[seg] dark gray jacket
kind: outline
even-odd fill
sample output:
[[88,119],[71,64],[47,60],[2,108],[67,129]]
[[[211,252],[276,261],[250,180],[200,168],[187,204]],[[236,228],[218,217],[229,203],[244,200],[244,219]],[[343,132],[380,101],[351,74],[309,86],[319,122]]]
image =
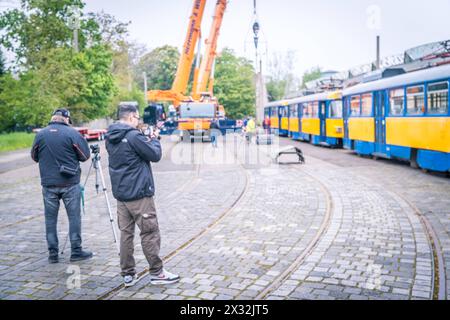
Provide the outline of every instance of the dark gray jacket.
[[[36,135],[31,151],[31,156],[34,161],[39,163],[41,182],[42,186],[47,187],[63,187],[75,185],[80,183],[81,169],[78,163],[87,161],[90,157],[90,152],[88,144],[84,137],[77,131],[66,124],[61,122],[51,122],[47,127],[43,129]],[[71,168],[78,168],[78,174],[74,176],[68,176],[60,173],[60,166],[62,165]]]
[[109,127],[106,137],[106,146],[109,156],[109,170],[111,181],[113,194],[116,199],[122,202],[126,202],[138,200],[148,197],[152,197],[155,193],[155,187],[150,162],[159,162],[162,156],[161,145],[159,141],[155,139],[151,139],[143,134],[139,130],[125,124],[119,123],[115,123]]

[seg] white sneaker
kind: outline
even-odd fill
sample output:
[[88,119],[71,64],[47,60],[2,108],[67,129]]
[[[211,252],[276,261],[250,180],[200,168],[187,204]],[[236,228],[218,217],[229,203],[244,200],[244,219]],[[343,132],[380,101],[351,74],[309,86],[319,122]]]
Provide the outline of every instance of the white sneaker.
[[138,281],[137,275],[127,275],[123,277],[124,285],[126,287],[130,287],[135,285]]
[[151,284],[156,285],[172,284],[178,282],[180,279],[179,275],[173,274],[164,269],[163,269],[161,273],[158,275],[151,275],[150,273],[150,280]]

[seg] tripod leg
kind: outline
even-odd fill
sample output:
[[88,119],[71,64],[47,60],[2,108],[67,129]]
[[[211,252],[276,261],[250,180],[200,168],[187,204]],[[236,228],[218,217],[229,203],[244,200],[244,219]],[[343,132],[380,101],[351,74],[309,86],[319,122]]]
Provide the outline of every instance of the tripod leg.
[[61,252],[61,255],[63,255],[69,238],[69,232],[68,232],[65,240],[64,245]]
[[101,165],[101,164],[98,160],[98,166],[97,166],[101,181],[102,186],[102,190],[103,190],[106,202],[110,220],[111,225],[113,233],[114,240],[116,244],[118,253],[120,256],[120,245],[118,239],[117,232],[115,226],[115,222],[111,209],[111,207],[109,199],[107,192],[105,181]]

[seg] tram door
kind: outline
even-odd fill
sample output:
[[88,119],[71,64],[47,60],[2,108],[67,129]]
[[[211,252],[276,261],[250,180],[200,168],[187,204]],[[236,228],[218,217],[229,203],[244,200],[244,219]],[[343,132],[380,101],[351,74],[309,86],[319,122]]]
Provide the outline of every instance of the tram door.
[[349,132],[349,118],[351,113],[350,112],[350,97],[345,97],[347,98],[344,98],[343,112],[344,126],[344,141],[343,139],[344,144],[344,148],[349,149],[347,150],[352,150],[354,146],[353,145],[351,139],[350,141]]
[[298,104],[297,107],[297,115],[298,127],[298,131],[300,135],[302,131],[302,122],[301,120],[303,116],[303,104]]
[[386,98],[385,93],[381,91],[374,94],[375,114],[375,133],[376,141],[375,152],[380,153],[386,154]]
[[327,104],[325,101],[321,101],[319,104],[319,109],[320,127],[320,133],[321,139],[324,139],[326,136],[326,126],[327,108]]

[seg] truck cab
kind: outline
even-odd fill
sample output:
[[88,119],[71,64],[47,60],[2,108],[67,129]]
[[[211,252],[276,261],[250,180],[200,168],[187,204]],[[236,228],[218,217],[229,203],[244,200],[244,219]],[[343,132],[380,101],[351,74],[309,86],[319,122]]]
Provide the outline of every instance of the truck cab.
[[188,102],[180,104],[178,111],[178,129],[183,136],[183,138],[188,138],[192,139],[196,137],[201,137],[204,139],[209,139],[209,133],[211,122],[213,119],[217,118],[219,109],[217,103],[211,102]]

